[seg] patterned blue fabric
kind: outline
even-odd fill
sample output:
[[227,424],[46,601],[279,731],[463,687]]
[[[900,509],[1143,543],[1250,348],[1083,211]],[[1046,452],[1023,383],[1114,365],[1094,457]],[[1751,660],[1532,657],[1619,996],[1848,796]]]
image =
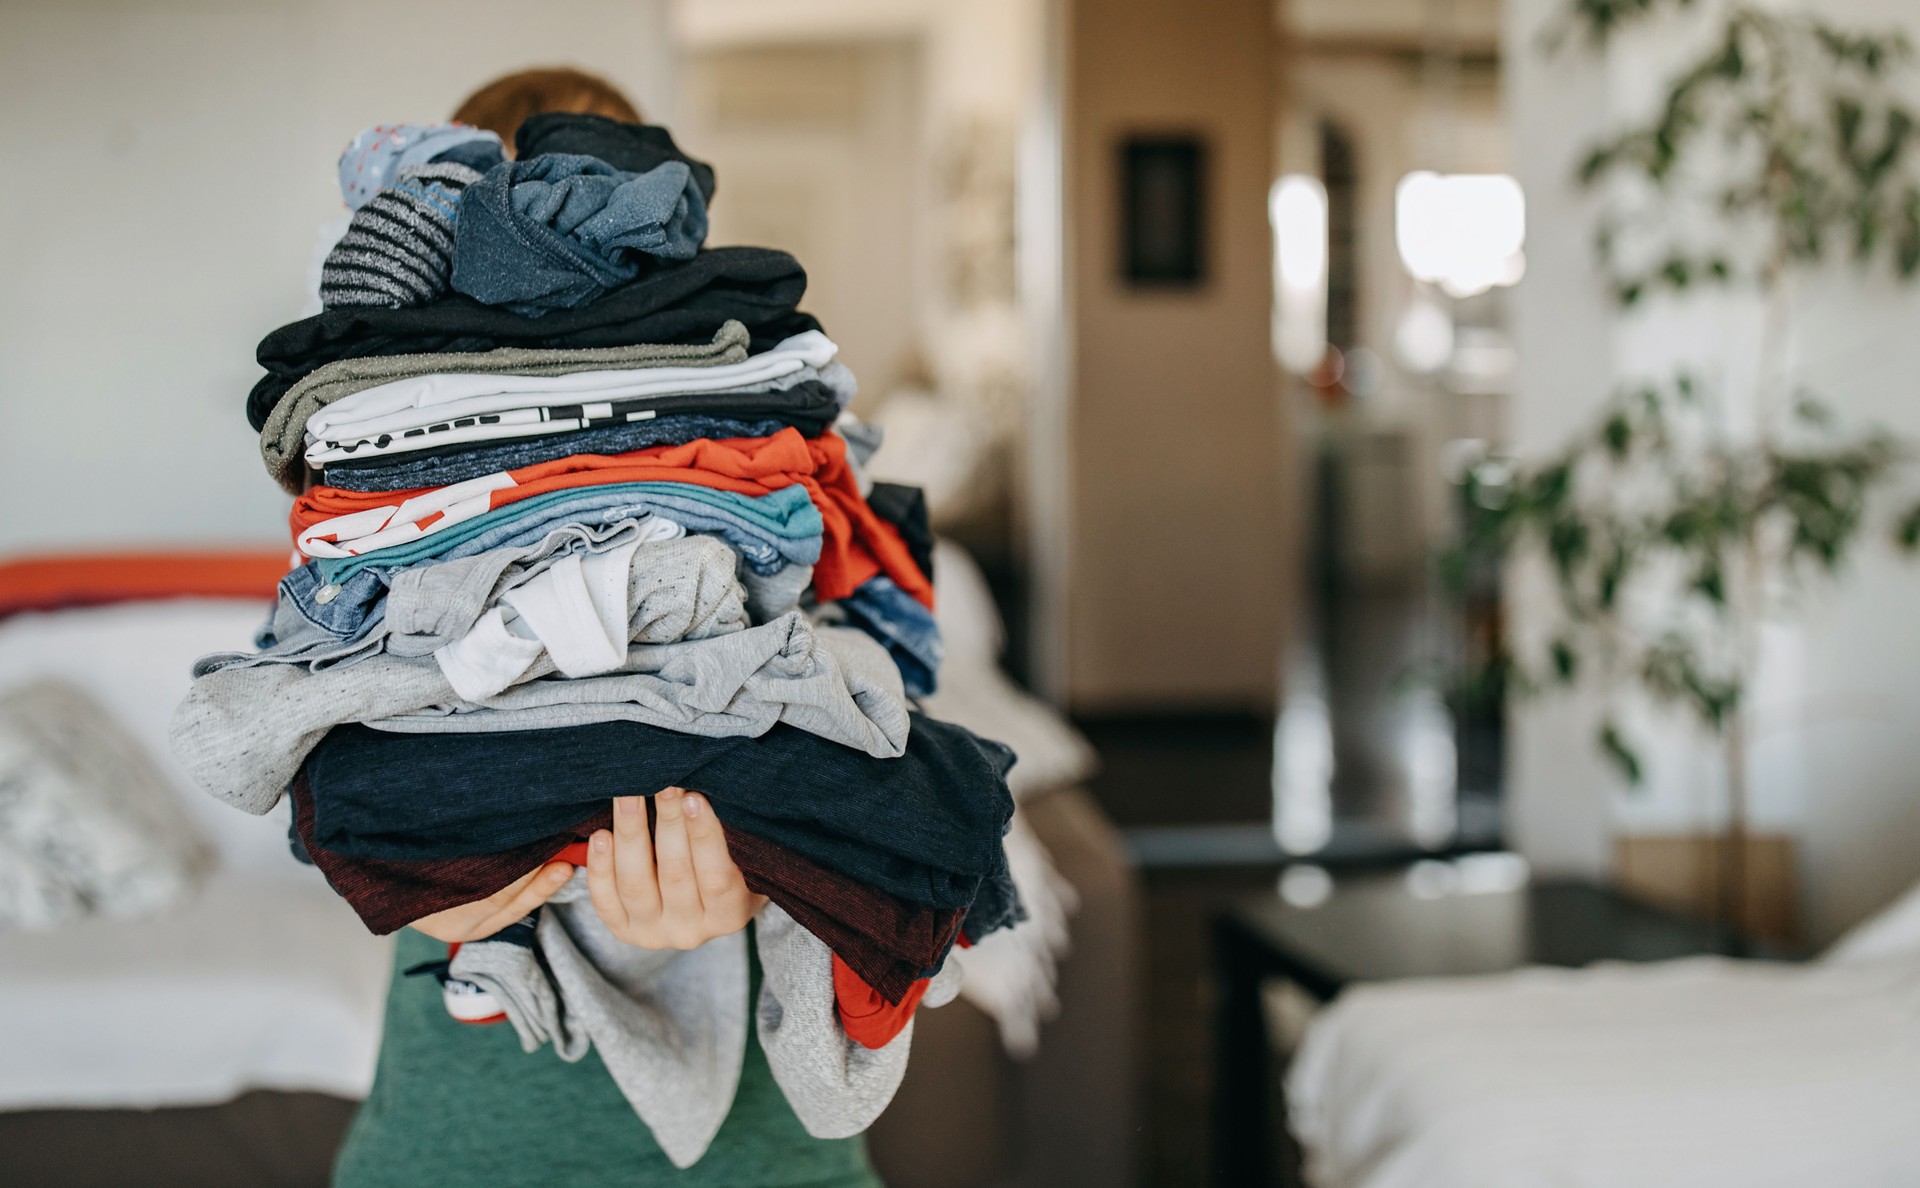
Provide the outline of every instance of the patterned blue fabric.
[[933,613],[883,574],[869,580],[836,604],[844,610],[851,624],[865,631],[885,647],[899,669],[908,695],[925,697],[936,691],[938,671],[943,657],[943,643]]
[[637,277],[646,259],[687,260],[695,256],[707,232],[706,202],[686,162],[667,161],[644,173],[625,172],[589,155],[552,153],[496,166],[470,187],[462,200],[456,232],[452,287],[480,301],[535,318],[550,310],[576,308]]
[[697,439],[760,438],[774,435],[788,423],[780,420],[740,421],[691,413],[572,431],[562,436],[514,439],[497,444],[478,444],[436,455],[405,454],[381,466],[329,466],[325,471],[325,485],[353,491],[407,490],[442,486],[489,474],[517,469],[573,454],[618,454],[658,446],[680,445]]

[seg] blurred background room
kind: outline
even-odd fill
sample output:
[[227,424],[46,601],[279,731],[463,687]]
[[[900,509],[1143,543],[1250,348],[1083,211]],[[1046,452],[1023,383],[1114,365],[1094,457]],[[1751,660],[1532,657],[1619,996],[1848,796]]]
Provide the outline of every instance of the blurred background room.
[[444,120],[483,81],[526,66],[575,66],[610,80],[719,176],[708,242],[784,248],[807,266],[807,300],[861,382],[852,412],[886,431],[872,476],[926,489],[947,663],[927,711],[1015,747],[1016,880],[1047,904],[1019,953],[921,1025],[905,1086],[869,1137],[876,1168],[896,1188],[1311,1184],[1320,1187],[1920,1185],[1920,461],[1920,8],[1889,0],[563,0],[537,5],[347,0],[0,0],[0,139],[14,165],[0,207],[0,1170],[17,1184],[319,1185],[373,1066],[390,955],[286,848],[287,812],[247,819],[199,792],[166,743],[195,656],[247,645],[285,568],[288,498],[261,474],[242,414],[260,336],[301,315],[317,228],[340,215],[335,158],[370,123]]

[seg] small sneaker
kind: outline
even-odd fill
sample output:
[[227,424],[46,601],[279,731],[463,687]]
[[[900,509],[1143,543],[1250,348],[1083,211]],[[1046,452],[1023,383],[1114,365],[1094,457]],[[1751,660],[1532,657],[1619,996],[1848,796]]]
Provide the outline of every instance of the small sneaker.
[[[432,975],[441,984],[444,1008],[453,1019],[464,1024],[487,1025],[508,1021],[508,1015],[497,999],[481,985],[450,975],[450,962],[463,946],[458,942],[449,942],[446,959],[421,963],[404,971],[404,976]],[[536,938],[537,916],[530,914],[512,925],[473,944],[510,943],[532,948]]]
[[461,1023],[480,1025],[493,1024],[507,1021],[507,1014],[490,992],[478,984],[449,976],[441,979],[444,1006],[450,1016]]

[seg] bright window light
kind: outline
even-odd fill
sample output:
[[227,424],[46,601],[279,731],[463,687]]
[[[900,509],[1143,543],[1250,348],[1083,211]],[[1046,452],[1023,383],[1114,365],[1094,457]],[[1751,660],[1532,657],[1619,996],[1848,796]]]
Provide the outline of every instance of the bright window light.
[[1275,233],[1279,279],[1283,287],[1304,292],[1318,291],[1326,282],[1328,265],[1328,206],[1326,192],[1321,181],[1308,175],[1290,174],[1282,177],[1273,188],[1270,199],[1271,219]]
[[1275,259],[1274,349],[1281,363],[1294,372],[1305,373],[1317,367],[1326,351],[1326,312],[1328,269],[1328,202],[1321,180],[1305,174],[1287,174],[1277,180],[1270,193],[1270,217],[1274,233]]
[[1317,653],[1304,649],[1289,662],[1285,680],[1286,695],[1275,727],[1272,780],[1275,839],[1286,854],[1313,853],[1327,844],[1333,832],[1332,782],[1336,766],[1330,710],[1323,692],[1323,669]]
[[1418,170],[1403,177],[1396,188],[1396,242],[1403,264],[1416,279],[1437,284],[1454,298],[1471,296],[1496,286],[1516,284],[1524,273],[1525,197],[1516,179],[1505,174],[1444,174]]

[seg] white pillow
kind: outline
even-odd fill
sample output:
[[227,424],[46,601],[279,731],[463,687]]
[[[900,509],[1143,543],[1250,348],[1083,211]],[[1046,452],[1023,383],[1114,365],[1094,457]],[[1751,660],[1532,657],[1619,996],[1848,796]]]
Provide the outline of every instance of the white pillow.
[[142,750],[95,702],[65,683],[47,679],[0,698],[0,925],[42,929],[91,916],[131,919],[154,915],[183,902],[213,866],[213,853],[178,797]]
[[955,663],[996,667],[1005,641],[1004,628],[989,587],[977,563],[964,547],[943,538],[936,538],[933,557],[936,591],[935,618],[943,641],[944,663]]
[[1056,709],[1021,689],[999,669],[997,658],[1005,634],[985,580],[971,556],[962,547],[941,539],[935,545],[936,618],[945,648],[937,693],[922,700],[924,708],[933,717],[958,724],[983,737],[1001,742],[1014,749],[1017,759],[1008,783],[1017,800],[1085,781],[1098,766],[1092,746]]
[[251,650],[253,634],[270,609],[266,600],[186,598],[19,614],[0,621],[0,695],[51,676],[84,692],[134,738],[216,848],[223,868],[311,883],[316,876],[289,856],[286,838],[288,822],[286,802],[262,818],[241,812],[201,791],[171,753],[169,734],[173,713],[190,686],[193,660],[213,651]]
[[876,480],[918,485],[924,491],[931,518],[936,525],[966,519],[994,493],[994,483],[987,477],[988,466],[994,438],[978,412],[960,401],[921,390],[907,389],[890,393],[871,420],[885,432],[884,445],[868,464],[868,473]]

